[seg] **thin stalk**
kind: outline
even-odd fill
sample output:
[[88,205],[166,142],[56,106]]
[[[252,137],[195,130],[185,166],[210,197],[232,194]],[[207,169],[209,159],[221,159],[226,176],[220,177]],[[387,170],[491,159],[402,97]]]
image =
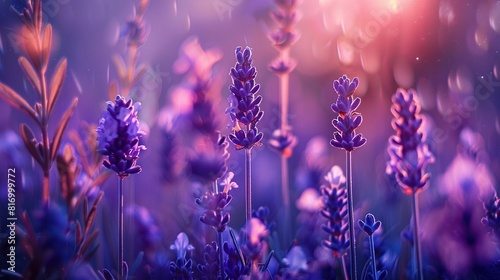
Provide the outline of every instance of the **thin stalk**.
[[416,266],[417,280],[423,280],[422,266],[421,261],[421,257],[420,246],[418,230],[418,216],[419,218],[418,211],[418,203],[417,194],[413,192],[412,199],[413,208],[414,224],[413,228],[414,242],[414,250]]
[[41,126],[42,138],[44,149],[44,158],[43,175],[44,173],[42,196],[42,201],[44,205],[50,205],[50,171],[52,162],[50,158],[50,143],[48,133],[48,118],[49,120],[48,111],[48,103],[47,88],[45,74],[45,70],[39,68],[38,74],[40,78],[41,86],[41,90],[40,94],[42,99],[42,111]]
[[374,244],[374,240],[373,235],[369,235],[370,251],[371,257],[371,261],[373,274],[373,278],[374,280],[378,280],[378,276],[376,266],[375,251]]
[[245,149],[245,202],[246,218],[246,222],[248,222],[251,218],[251,212],[252,208],[251,199],[251,149]]
[[222,232],[218,232],[218,240],[219,246],[218,250],[219,256],[219,264],[220,278],[223,279],[224,279],[224,272],[223,255],[223,243]]
[[289,246],[290,240],[291,227],[290,214],[290,200],[289,191],[288,168],[288,161],[286,156],[282,155],[281,158],[282,183],[282,192],[284,208],[283,236],[285,248]]
[[[219,249],[218,247],[219,263],[219,274],[221,279],[224,279],[224,273],[223,254],[223,243],[222,232],[217,231],[218,241]],[[217,184],[217,180],[214,180],[213,186],[213,190],[217,195],[219,192],[218,186]]]
[[123,264],[124,258],[124,212],[123,214],[124,206],[123,184],[123,182],[124,178],[120,177],[119,184],[119,207],[118,211],[119,215],[119,243],[118,262],[119,280],[121,280],[125,279],[124,276]]
[[345,260],[345,255],[342,255],[341,259],[343,274],[344,274],[344,278],[345,280],[349,280],[349,276],[347,270],[347,268]]
[[346,151],[346,185],[348,200],[348,210],[349,226],[350,248],[351,272],[351,279],[357,280],[356,257],[356,243],[355,238],[354,213],[353,199],[352,186],[352,160],[350,151]]
[[[282,187],[282,193],[284,209],[283,235],[285,246],[288,246],[290,241],[290,231],[291,227],[290,214],[290,198],[289,191],[288,168],[288,160],[285,154],[281,153],[281,158]],[[280,125],[281,133],[286,133],[288,124],[287,122],[288,120],[289,86],[289,73],[282,73],[279,77],[279,90],[281,102],[281,114]],[[288,50],[280,50],[280,56],[283,61],[287,61],[289,58]]]

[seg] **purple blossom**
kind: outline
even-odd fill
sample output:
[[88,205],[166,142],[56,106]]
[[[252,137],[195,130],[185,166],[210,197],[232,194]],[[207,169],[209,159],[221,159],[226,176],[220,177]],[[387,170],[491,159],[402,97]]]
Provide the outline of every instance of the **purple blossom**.
[[270,147],[279,153],[285,156],[285,157],[289,157],[292,155],[293,149],[297,143],[297,139],[294,135],[287,131],[284,132],[280,129],[276,129],[273,133],[269,142]]
[[359,106],[361,102],[360,97],[353,99],[353,94],[357,87],[359,82],[358,78],[354,78],[352,82],[344,75],[338,79],[334,81],[333,86],[338,96],[337,101],[331,105],[331,109],[338,114],[337,118],[332,120],[332,124],[337,130],[333,135],[333,139],[329,142],[332,146],[350,151],[362,146],[366,143],[366,139],[362,135],[355,132],[362,122],[362,116],[355,111]]
[[485,215],[481,220],[482,223],[490,229],[492,238],[496,243],[500,243],[500,200],[496,194],[483,204],[484,210],[486,211]]
[[248,46],[242,51],[242,47],[236,47],[236,56],[237,62],[235,66],[231,68],[230,75],[234,83],[229,87],[230,91],[230,95],[228,98],[229,106],[226,110],[226,113],[229,114],[231,121],[230,127],[233,128],[233,134],[229,134],[229,139],[234,143],[237,149],[251,149],[254,145],[259,145],[263,137],[263,133],[258,131],[256,126],[263,116],[263,111],[260,110],[260,104],[262,100],[262,96],[254,96],[260,90],[260,85],[255,83],[255,79],[257,72],[254,66],[252,66],[251,50]]
[[320,213],[327,219],[327,223],[321,228],[328,234],[329,238],[323,241],[323,245],[333,251],[335,257],[340,257],[344,254],[345,250],[349,247],[350,243],[346,236],[348,231],[347,216],[347,202],[345,186],[345,178],[340,167],[334,166],[325,178],[329,182],[328,186],[322,186],[321,190],[324,201],[324,210]]
[[227,150],[229,145],[225,137],[218,133],[211,136],[209,140],[210,142],[208,147],[205,142],[203,148],[197,148],[195,153],[188,159],[188,165],[189,173],[202,183],[209,183],[221,178],[227,171],[227,161],[230,155]]
[[365,216],[365,220],[358,220],[359,227],[369,235],[373,235],[376,230],[381,227],[381,222],[376,220],[373,214],[369,213]]
[[98,146],[98,152],[108,157],[103,163],[106,168],[111,169],[117,173],[117,175],[123,178],[131,174],[135,174],[141,172],[141,167],[136,164],[140,151],[146,149],[144,145],[139,145],[139,140],[145,133],[139,129],[139,123],[137,115],[141,107],[139,102],[133,103],[131,98],[126,101],[122,96],[117,96],[114,104],[111,102],[107,102],[107,109],[103,112],[97,128],[96,127]]
[[420,116],[420,107],[415,96],[416,92],[412,89],[407,92],[400,87],[392,98],[393,103],[392,110],[394,117],[392,124],[397,134],[390,138],[390,146],[388,149],[391,159],[387,167],[387,173],[391,174],[395,174],[397,180],[404,193],[409,194],[415,193],[425,187],[428,181],[430,175],[424,172],[427,164],[433,162],[433,157],[424,141],[424,136],[421,127],[423,120]]

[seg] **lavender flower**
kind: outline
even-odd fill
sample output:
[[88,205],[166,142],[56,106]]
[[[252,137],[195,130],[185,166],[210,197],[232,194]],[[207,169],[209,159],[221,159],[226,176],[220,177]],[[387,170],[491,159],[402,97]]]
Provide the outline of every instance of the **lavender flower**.
[[174,243],[169,247],[176,252],[176,262],[172,261],[170,264],[170,271],[175,279],[182,279],[184,280],[189,279],[193,279],[192,274],[192,260],[187,258],[187,252],[195,248],[189,244],[189,240],[187,236],[184,232],[178,233],[178,235]]
[[421,129],[423,120],[420,116],[420,107],[415,96],[416,92],[411,88],[408,92],[400,88],[393,97],[393,101],[392,112],[395,118],[392,124],[397,134],[390,138],[390,146],[388,150],[392,160],[388,163],[387,173],[394,174],[403,192],[407,194],[412,194],[417,192],[427,185],[429,178],[429,174],[425,172],[426,166],[434,160],[432,155],[429,151],[427,145],[424,141],[424,135]]
[[210,142],[209,146],[212,146],[200,153],[197,153],[189,158],[188,161],[189,172],[202,183],[209,183],[219,179],[227,172],[227,161],[230,155],[227,150],[229,145],[225,137],[218,133],[210,138]]
[[365,220],[358,220],[359,227],[368,235],[370,236],[373,235],[376,230],[381,227],[381,222],[376,220],[373,214],[369,213],[365,216]]
[[261,119],[264,113],[260,109],[260,104],[262,100],[262,96],[254,96],[260,90],[260,84],[256,84],[255,79],[257,72],[254,66],[252,66],[251,50],[248,46],[242,51],[242,47],[236,47],[236,56],[237,62],[230,72],[234,84],[229,87],[230,91],[230,95],[228,99],[230,106],[226,109],[226,113],[229,114],[231,121],[230,127],[233,128],[234,133],[229,135],[229,139],[234,143],[237,149],[251,149],[254,145],[259,145],[263,137],[263,133],[259,132],[256,125]]
[[491,230],[491,234],[493,239],[496,243],[500,243],[500,200],[496,194],[490,199],[490,200],[484,203],[484,210],[486,211],[485,216],[480,221]]
[[345,250],[349,247],[350,243],[346,236],[348,229],[347,218],[347,202],[345,186],[345,178],[340,167],[334,166],[325,178],[328,182],[330,186],[322,186],[321,190],[324,201],[324,208],[321,214],[327,219],[327,223],[322,228],[329,236],[328,240],[324,240],[323,245],[333,251],[335,257],[341,257],[345,254]]
[[242,231],[243,238],[241,239],[245,241],[241,245],[241,249],[246,256],[252,260],[252,267],[257,267],[257,261],[260,256],[265,244],[263,241],[265,237],[269,234],[269,232],[264,224],[257,218],[251,218],[246,224]]
[[224,263],[224,271],[228,279],[240,279],[240,277],[248,274],[249,270],[249,264],[244,265],[241,261],[240,255],[237,249],[229,246],[226,241],[223,246],[223,251],[227,254],[228,258]]
[[269,141],[269,146],[273,149],[287,158],[291,156],[292,154],[293,149],[297,143],[297,139],[294,135],[287,131],[284,132],[280,129],[276,129],[272,134],[271,138]]
[[201,272],[202,276],[201,280],[216,280],[221,278],[218,278],[219,265],[218,252],[221,249],[218,247],[216,242],[212,242],[211,244],[207,244],[204,249],[203,253],[203,257],[206,264],[198,264],[197,267],[200,272]]
[[381,271],[377,271],[375,249],[375,244],[373,234],[381,227],[381,222],[376,220],[373,214],[369,213],[365,216],[365,220],[358,220],[359,227],[367,234],[369,238],[370,254],[371,258],[370,260],[372,269],[372,273],[371,275],[372,279],[377,280],[382,278],[383,279],[387,273],[385,270]]
[[355,111],[359,106],[362,100],[358,97],[354,99],[353,95],[358,85],[359,81],[357,77],[352,80],[352,82],[344,75],[338,79],[334,81],[333,86],[338,96],[337,101],[331,105],[331,109],[338,114],[338,117],[332,121],[332,125],[338,130],[333,135],[333,139],[329,142],[332,146],[350,151],[362,146],[366,143],[366,139],[360,134],[355,133],[355,129],[358,128],[362,121],[362,116]]
[[139,122],[137,116],[140,106],[140,102],[132,103],[131,99],[126,101],[123,97],[117,96],[115,100],[115,104],[108,102],[107,109],[103,112],[102,117],[99,122],[99,126],[96,128],[98,145],[98,152],[109,157],[102,163],[105,167],[116,172],[119,177],[123,178],[131,174],[135,174],[141,172],[141,167],[136,164],[140,151],[146,149],[144,145],[139,145],[139,140],[145,133],[139,129]]

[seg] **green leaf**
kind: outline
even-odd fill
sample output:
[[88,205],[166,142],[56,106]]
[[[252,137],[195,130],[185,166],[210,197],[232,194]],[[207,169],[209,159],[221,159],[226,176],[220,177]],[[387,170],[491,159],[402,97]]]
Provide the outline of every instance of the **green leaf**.
[[23,98],[17,93],[12,89],[6,85],[0,82],[0,96],[4,99],[10,104],[14,107],[24,112],[33,119],[36,123],[40,124],[39,120],[38,119],[38,115],[31,106],[27,103],[25,99]]
[[31,83],[34,88],[37,92],[39,94],[41,94],[41,91],[40,80],[35,70],[32,65],[25,57],[21,56],[18,61],[21,67]]
[[60,60],[56,68],[56,70],[52,78],[50,85],[50,92],[48,98],[48,114],[50,115],[53,109],[57,99],[61,91],[62,85],[64,81],[66,73],[67,65],[67,58],[66,60],[65,58]]
[[44,28],[42,40],[41,53],[41,57],[42,69],[45,71],[47,67],[50,55],[52,40],[52,28],[50,24],[47,24],[45,28]]
[[36,160],[39,165],[43,167],[45,162],[43,156],[43,154],[40,154],[38,149],[37,148],[38,141],[36,139],[31,129],[25,124],[21,124],[20,128],[21,136],[22,139],[25,146],[32,157]]
[[62,118],[58,126],[51,143],[50,146],[50,162],[53,162],[57,154],[65,128],[66,128],[70,118],[72,115],[77,104],[79,98],[75,98],[72,104],[65,113]]

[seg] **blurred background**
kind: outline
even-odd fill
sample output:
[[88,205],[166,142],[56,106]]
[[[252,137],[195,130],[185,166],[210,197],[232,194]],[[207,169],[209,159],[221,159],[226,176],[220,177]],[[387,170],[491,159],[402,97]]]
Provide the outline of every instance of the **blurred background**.
[[[460,184],[449,180],[464,175],[491,195],[500,177],[500,116],[500,1],[486,0],[463,1],[441,0],[303,0],[298,9],[302,15],[295,28],[300,36],[289,52],[298,65],[290,75],[290,107],[289,122],[299,141],[289,161],[292,205],[305,189],[324,183],[323,177],[333,164],[345,168],[345,153],[328,145],[334,131],[330,121],[335,117],[329,106],[337,99],[331,83],[345,73],[350,78],[359,77],[360,85],[355,94],[363,101],[358,110],[364,118],[359,130],[368,140],[367,144],[353,153],[354,199],[360,216],[369,211],[382,221],[388,238],[396,248],[400,232],[407,226],[411,215],[410,198],[400,192],[395,182],[385,174],[388,139],[394,132],[391,125],[391,97],[398,87],[416,89],[425,119],[426,139],[437,161],[429,167],[431,183],[421,196],[421,209],[428,209],[430,218],[437,198],[457,192]],[[277,218],[281,210],[280,157],[267,146],[270,134],[280,126],[278,79],[269,69],[270,63],[278,54],[268,37],[278,27],[269,15],[277,6],[272,0],[152,0],[144,16],[148,38],[139,49],[138,64],[146,64],[148,69],[128,96],[143,104],[139,117],[147,136],[142,140],[148,149],[142,153],[138,162],[144,170],[126,181],[125,204],[145,207],[158,225],[159,247],[168,248],[181,230],[194,235],[198,208],[195,204],[196,184],[183,169],[179,154],[193,153],[193,147],[183,145],[190,136],[189,131],[176,134],[172,127],[172,120],[190,110],[190,98],[185,92],[191,84],[189,71],[197,67],[212,81],[208,97],[213,103],[218,129],[227,136],[229,118],[224,112],[230,83],[229,70],[235,64],[234,49],[238,46],[251,46],[263,98],[262,107],[265,113],[258,128],[265,133],[263,147],[253,148],[253,166],[254,206],[269,206],[272,217]],[[68,128],[82,132],[82,122],[97,124],[107,101],[109,81],[118,79],[111,57],[126,54],[126,23],[134,17],[135,1],[123,0],[95,1],[44,0],[44,21],[53,25],[54,37],[50,74],[60,57],[68,58],[68,69],[61,96],[52,121],[57,121],[75,96],[80,100]],[[31,159],[18,135],[20,123],[32,123],[30,119],[1,100],[0,105],[0,165],[3,170],[15,165],[22,169],[22,197],[18,205],[36,205],[39,201],[41,172]],[[16,61],[23,52],[18,33],[20,21],[10,7],[23,8],[24,1],[0,1],[0,80],[18,91],[32,104],[38,99]],[[109,229],[101,238],[112,236],[116,230],[108,218],[116,214],[116,177],[112,176],[100,187],[105,193],[97,226]],[[235,197],[231,205],[231,227],[238,229],[244,225],[243,187],[231,192]],[[235,150],[231,143],[229,166],[238,184],[243,186],[243,152]],[[125,220],[129,241],[141,236],[132,214]],[[462,151],[475,150],[471,166],[456,158]],[[462,196],[473,201],[479,210],[483,208],[478,193]],[[169,177],[172,167],[167,162],[180,162],[180,171]],[[125,258],[132,261],[137,251],[129,250]],[[106,267],[106,256],[98,254],[99,261]],[[52,193],[57,198],[57,183],[54,178]],[[171,131],[178,141],[165,136],[165,131]],[[167,150],[175,144],[175,154]],[[301,210],[293,207],[294,217]],[[488,182],[477,179],[480,173]],[[0,179],[6,182],[6,174],[2,173]],[[295,219],[293,229],[300,227]],[[421,214],[424,225],[426,213]],[[315,175],[311,166],[318,169]]]

